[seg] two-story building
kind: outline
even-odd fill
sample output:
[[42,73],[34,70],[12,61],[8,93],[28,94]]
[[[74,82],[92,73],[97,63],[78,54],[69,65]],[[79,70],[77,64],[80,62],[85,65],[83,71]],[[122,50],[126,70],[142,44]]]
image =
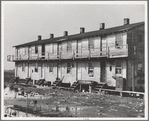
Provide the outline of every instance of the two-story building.
[[89,32],[85,32],[85,28],[81,27],[80,29],[80,33],[72,35],[68,35],[68,31],[64,31],[64,35],[60,37],[54,37],[54,34],[50,34],[50,38],[43,40],[41,36],[38,36],[38,40],[23,44],[14,46],[15,48],[15,55],[10,55],[7,57],[8,61],[12,61],[15,62],[15,76],[21,79],[25,79],[30,77],[33,81],[38,80],[43,78],[47,81],[49,81],[52,83],[58,78],[63,79],[63,83],[70,83],[72,84],[79,80],[91,81],[90,80],[94,81],[98,83],[104,82],[108,84],[108,86],[116,86],[116,81],[112,76],[120,76],[126,79],[125,86],[126,90],[137,90],[143,86],[144,87],[144,40],[144,22],[130,24],[127,17],[124,21],[124,25],[119,26],[110,28],[105,28],[105,24],[103,23],[100,24],[99,30]]

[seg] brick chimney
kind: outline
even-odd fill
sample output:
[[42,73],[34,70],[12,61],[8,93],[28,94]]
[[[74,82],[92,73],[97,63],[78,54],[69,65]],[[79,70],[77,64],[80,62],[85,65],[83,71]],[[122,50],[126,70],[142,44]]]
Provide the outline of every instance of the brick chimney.
[[38,41],[41,40],[42,36],[40,35],[38,35]]
[[105,29],[105,23],[100,23],[100,30]]
[[54,34],[50,34],[50,39],[53,38],[54,38]]
[[64,31],[64,35],[63,33],[64,36],[68,36],[68,31]]
[[80,33],[84,33],[85,32],[85,28],[81,27],[80,28]]
[[124,25],[128,25],[129,23],[129,18],[124,18]]

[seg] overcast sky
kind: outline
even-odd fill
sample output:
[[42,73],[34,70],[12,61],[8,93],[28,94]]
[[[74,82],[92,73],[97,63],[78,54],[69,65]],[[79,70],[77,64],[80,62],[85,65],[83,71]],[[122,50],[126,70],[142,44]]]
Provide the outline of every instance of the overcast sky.
[[2,35],[4,38],[3,43],[4,41],[4,69],[14,69],[14,63],[12,62],[7,62],[7,55],[12,55],[16,52],[14,52],[14,48],[12,46],[36,40],[38,35],[42,35],[43,40],[44,39],[49,38],[51,32],[52,33],[53,33],[55,37],[61,36],[63,35],[63,31],[68,31],[68,34],[75,34],[80,32],[80,27],[85,27],[85,32],[97,30],[99,29],[99,23],[105,23],[105,28],[113,27],[123,25],[123,20],[124,18],[128,18],[130,19],[130,23],[133,23],[145,21],[145,6],[141,4],[130,4],[125,5],[119,4],[78,4],[48,4],[51,2],[49,2],[45,4],[36,4],[36,2],[33,3],[35,4],[12,4],[8,2],[6,2],[10,4],[4,4],[3,7],[3,13],[2,17],[4,21],[3,22],[2,24],[4,28],[2,29],[4,30]]

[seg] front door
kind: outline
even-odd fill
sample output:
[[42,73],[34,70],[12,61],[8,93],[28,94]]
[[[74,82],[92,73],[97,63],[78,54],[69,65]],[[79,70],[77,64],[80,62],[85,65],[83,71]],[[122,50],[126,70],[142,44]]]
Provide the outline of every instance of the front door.
[[79,61],[78,64],[78,72],[77,70],[78,74],[76,75],[78,75],[77,79],[80,80],[82,80],[82,65]]
[[44,78],[44,63],[42,63],[41,68],[41,78]]
[[[78,46],[77,50],[78,48],[77,53],[82,53],[82,41],[80,40],[78,40]],[[78,55],[78,57],[83,57],[80,55]]]
[[106,65],[104,61],[102,62],[101,63],[101,77],[100,75],[101,79],[101,80],[99,81],[104,82],[106,81],[105,78],[105,74],[106,72],[105,67]]
[[44,59],[45,53],[45,46],[46,45],[42,44],[42,55]]
[[60,78],[61,80],[62,74],[61,67],[61,63],[58,63],[58,78]]

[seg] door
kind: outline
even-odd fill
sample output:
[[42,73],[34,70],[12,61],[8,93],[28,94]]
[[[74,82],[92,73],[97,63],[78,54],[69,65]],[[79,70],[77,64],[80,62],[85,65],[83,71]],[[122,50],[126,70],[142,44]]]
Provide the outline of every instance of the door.
[[41,68],[41,78],[44,78],[44,63],[42,63]]
[[58,63],[58,78],[60,78],[61,80],[62,74],[61,67],[61,63]]
[[[82,41],[80,40],[78,40],[78,46],[77,50],[78,48],[77,53],[82,53]],[[81,57],[81,55],[76,56],[79,57]]]
[[42,44],[42,56],[46,55],[45,54],[45,46],[46,45]]
[[104,61],[102,62],[101,63],[101,67],[100,65],[101,69],[101,74],[100,78],[101,76],[101,80],[99,81],[104,82],[107,81],[105,79],[105,75],[106,71],[105,66],[106,65]]
[[82,80],[82,65],[79,61],[78,64],[78,69],[77,67],[78,71],[77,70],[78,74],[76,75],[78,75],[77,79],[80,80]]
[[29,70],[29,76],[31,79],[31,74],[32,72],[30,63],[28,66]]

